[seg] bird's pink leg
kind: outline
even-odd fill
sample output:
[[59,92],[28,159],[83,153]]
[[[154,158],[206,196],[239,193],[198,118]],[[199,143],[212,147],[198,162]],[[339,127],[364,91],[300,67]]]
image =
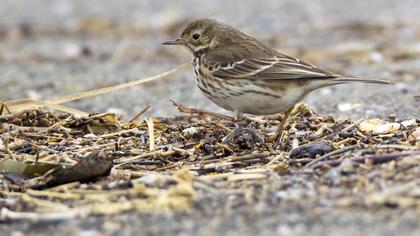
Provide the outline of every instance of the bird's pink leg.
[[243,120],[243,113],[239,111],[235,111],[234,121],[239,121]]

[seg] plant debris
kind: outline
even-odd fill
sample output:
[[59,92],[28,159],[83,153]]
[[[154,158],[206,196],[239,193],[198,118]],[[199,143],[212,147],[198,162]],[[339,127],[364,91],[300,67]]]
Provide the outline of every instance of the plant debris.
[[[0,185],[1,203],[0,221],[23,219],[38,221],[46,221],[88,216],[92,214],[107,215],[127,211],[153,212],[172,211],[187,211],[199,203],[197,192],[206,195],[225,191],[227,195],[232,188],[244,194],[259,186],[277,191],[277,195],[288,199],[289,186],[298,185],[306,182],[316,186],[305,191],[316,191],[318,196],[339,206],[392,204],[399,207],[420,207],[418,192],[419,183],[420,143],[418,139],[419,119],[397,120],[393,117],[377,122],[360,120],[355,122],[346,119],[336,120],[330,117],[315,114],[311,109],[303,105],[298,105],[287,123],[287,128],[281,133],[279,145],[268,141],[280,123],[274,116],[249,118],[242,122],[236,123],[199,110],[202,116],[196,115],[168,118],[147,118],[139,122],[137,117],[125,123],[112,113],[92,114],[86,117],[73,114],[52,112],[44,108],[28,109],[0,116],[0,162],[1,181]],[[52,165],[52,170],[40,173],[33,171],[23,179],[10,174],[27,174],[28,166]],[[414,187],[401,190],[395,186],[407,184]],[[7,163],[15,163],[19,168],[9,168]],[[337,194],[328,193],[330,188],[336,188]],[[355,196],[352,191],[362,193]],[[388,129],[381,128],[384,123]],[[382,126],[376,131],[376,125]]]
[[102,152],[96,152],[90,154],[86,157],[82,158],[77,164],[68,168],[64,168],[63,166],[59,166],[51,171],[46,173],[45,175],[27,182],[25,187],[31,188],[38,189],[46,187],[51,187],[77,181],[82,182],[93,180],[97,177],[103,176],[108,174],[112,167],[112,160],[108,157]]

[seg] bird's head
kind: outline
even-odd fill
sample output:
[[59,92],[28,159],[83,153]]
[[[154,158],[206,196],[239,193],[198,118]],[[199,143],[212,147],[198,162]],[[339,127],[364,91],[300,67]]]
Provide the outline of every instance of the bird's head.
[[222,25],[215,20],[209,19],[198,19],[188,24],[186,28],[181,32],[181,37],[174,40],[165,41],[163,44],[166,45],[182,45],[187,47],[192,53],[197,52],[201,50],[210,48],[214,47],[218,45],[217,34],[218,28]]

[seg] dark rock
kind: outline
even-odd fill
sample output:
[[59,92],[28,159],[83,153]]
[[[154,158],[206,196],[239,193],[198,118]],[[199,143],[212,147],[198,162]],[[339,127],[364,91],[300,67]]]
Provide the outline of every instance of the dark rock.
[[323,143],[315,143],[311,144],[306,144],[298,147],[292,150],[290,154],[290,158],[294,159],[303,158],[315,158],[317,154],[318,155],[323,155],[327,153],[332,151],[333,149],[331,145]]

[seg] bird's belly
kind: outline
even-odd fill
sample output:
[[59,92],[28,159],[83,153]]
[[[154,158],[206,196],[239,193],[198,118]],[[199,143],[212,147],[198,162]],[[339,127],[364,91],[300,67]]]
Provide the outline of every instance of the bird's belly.
[[255,84],[255,81],[237,80],[226,80],[208,79],[200,77],[196,80],[198,86],[205,96],[221,107],[228,110],[238,112],[259,115],[268,114],[272,114],[286,111],[292,107],[302,99],[303,95],[301,90],[294,89],[294,86],[286,86],[288,89],[273,89],[268,86],[261,86],[261,84]]
[[266,95],[260,94],[248,93],[246,94],[231,98],[230,103],[231,107],[233,107],[233,110],[256,115],[275,114],[273,113],[285,112],[300,100],[299,97],[281,96],[283,97],[274,97]]

